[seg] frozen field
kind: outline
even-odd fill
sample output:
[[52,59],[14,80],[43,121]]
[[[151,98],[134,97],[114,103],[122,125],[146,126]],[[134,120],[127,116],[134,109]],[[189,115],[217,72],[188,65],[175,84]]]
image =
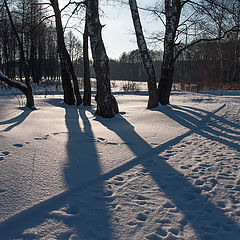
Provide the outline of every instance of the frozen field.
[[37,110],[32,112],[22,106],[22,100],[7,94],[0,95],[0,240],[12,239],[31,240],[35,239],[48,240],[142,240],[173,239],[192,240],[196,239],[209,240],[240,240],[240,92],[189,93],[173,92],[170,106],[160,106],[153,110],[146,110],[147,96],[127,93],[121,95],[118,91],[115,95],[119,104],[120,114],[112,119],[105,119],[94,116],[95,107],[69,106],[62,103],[62,96],[38,95],[35,98]]

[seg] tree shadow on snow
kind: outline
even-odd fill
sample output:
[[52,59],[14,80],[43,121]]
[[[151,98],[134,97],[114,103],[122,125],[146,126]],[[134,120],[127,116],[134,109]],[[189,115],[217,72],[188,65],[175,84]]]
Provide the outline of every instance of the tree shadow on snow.
[[[104,188],[104,183],[103,179],[100,179],[101,172],[98,155],[96,149],[96,140],[92,132],[91,125],[86,115],[85,109],[67,106],[65,109],[66,111],[65,119],[69,135],[67,144],[68,160],[64,170],[64,174],[67,187],[70,191],[74,190],[75,194],[70,199],[65,210],[69,216],[60,219],[66,224],[73,228],[77,239],[101,239],[112,240],[112,231],[110,223],[110,215],[106,207],[107,196],[108,194]],[[88,186],[88,184],[93,179],[99,179],[95,183]],[[82,184],[86,186],[76,191],[75,190]]]
[[[118,114],[113,120],[105,119],[98,117],[95,119],[110,130],[116,133],[136,156],[134,159],[107,173],[102,175],[96,148],[96,139],[93,134],[90,123],[86,114],[87,111],[93,112],[91,108],[80,109],[73,106],[65,106],[65,116],[66,126],[68,130],[68,137],[66,145],[68,155],[68,159],[63,170],[63,175],[66,182],[66,186],[68,190],[39,204],[0,224],[1,237],[4,236],[6,240],[17,236],[25,230],[29,228],[37,226],[50,218],[59,220],[73,230],[62,233],[59,239],[100,239],[110,240],[114,239],[110,213],[107,208],[107,203],[110,193],[104,189],[104,181],[110,178],[127,171],[137,165],[141,164],[152,177],[161,190],[171,199],[178,209],[183,213],[185,222],[190,224],[198,235],[198,239],[216,239],[215,232],[211,232],[213,228],[218,235],[219,239],[229,240],[237,239],[240,234],[240,228],[233,220],[224,215],[224,212],[211,203],[206,196],[201,194],[201,190],[190,183],[183,174],[179,172],[168,164],[159,154],[168,148],[177,144],[186,137],[195,133],[237,149],[237,144],[230,142],[235,139],[231,134],[223,133],[215,129],[225,128],[210,121],[212,117],[219,118],[215,115],[222,107],[213,112],[208,112],[198,109],[174,106],[174,110],[169,108],[159,108],[160,111],[190,130],[189,131],[171,140],[153,148],[135,131],[133,126],[124,118]],[[57,106],[63,106],[58,100],[50,103]],[[224,134],[224,138],[220,138],[220,134]],[[214,125],[214,131],[212,128],[209,124]],[[209,233],[206,229],[210,229]]]
[[[240,129],[240,125],[230,122],[223,117],[215,115],[216,114],[201,109],[185,106],[179,106],[173,105],[170,107],[162,107],[160,111],[170,118],[192,131],[206,138],[223,144],[240,152],[240,146],[233,141],[239,141],[240,131],[236,131],[228,128],[231,127],[236,129]],[[223,104],[217,111],[219,111],[225,107]],[[223,124],[227,125],[229,127],[224,127]]]
[[7,120],[0,122],[0,125],[7,125],[11,124],[11,125],[7,127],[3,130],[0,132],[7,132],[11,130],[24,122],[25,119],[30,115],[31,111],[32,110],[30,110],[23,108],[23,112],[17,116],[8,120]]
[[[190,129],[188,132],[154,148],[151,147],[142,137],[138,135],[133,126],[125,119],[121,116],[117,116],[114,121],[109,121],[98,117],[97,120],[110,130],[115,132],[127,145],[129,148],[137,157],[131,161],[115,169],[104,175],[104,179],[108,179],[118,174],[120,174],[140,164],[145,168],[145,172],[148,172],[153,178],[161,190],[173,201],[176,206],[184,215],[185,222],[190,224],[198,235],[198,239],[219,239],[230,240],[237,239],[240,235],[240,227],[231,219],[226,216],[223,211],[210,202],[207,197],[201,194],[201,190],[190,183],[183,174],[179,172],[168,164],[163,157],[160,157],[159,154],[168,148],[175,145],[188,136],[195,132],[208,138],[222,143],[239,150],[239,146],[227,140],[219,138],[220,133],[210,128],[206,123],[210,122],[210,118],[215,116],[214,114],[223,108],[224,106],[213,112],[205,112],[205,116],[201,115],[201,119],[199,121],[190,115],[196,113],[197,114],[196,110],[191,109],[191,114],[187,111],[183,112],[172,113],[172,109],[159,110],[185,127]],[[145,153],[141,154],[144,148]],[[222,135],[226,138],[226,133]],[[218,231],[218,237],[215,235]],[[229,139],[233,139],[229,135]]]
[[[65,144],[68,156],[67,160],[63,168],[63,176],[67,190],[59,194],[37,204],[19,213],[0,223],[0,239],[4,238],[4,240],[20,238],[26,239],[37,239],[39,235],[24,233],[27,229],[32,229],[51,219],[61,222],[68,227],[68,230],[62,230],[58,239],[100,239],[109,240],[113,239],[110,221],[110,215],[106,206],[109,194],[104,188],[104,180],[101,176],[101,170],[95,144],[96,140],[92,132],[90,123],[86,115],[86,109],[92,112],[90,107],[82,109],[75,106],[68,106],[62,103],[61,99],[49,99],[48,103],[55,106],[65,108],[65,121],[68,131],[68,135],[67,143]],[[56,133],[55,137],[59,137]]]

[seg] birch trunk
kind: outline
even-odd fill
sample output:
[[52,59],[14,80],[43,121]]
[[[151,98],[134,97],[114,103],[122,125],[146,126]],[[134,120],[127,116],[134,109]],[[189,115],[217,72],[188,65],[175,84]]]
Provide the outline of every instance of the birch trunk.
[[87,26],[88,22],[87,18],[87,14],[86,13],[85,22],[85,27],[83,37],[83,54],[84,72],[84,93],[83,102],[84,106],[91,106],[91,91],[90,74],[89,58],[88,45],[88,28]]
[[147,109],[148,108],[150,109],[158,106],[158,100],[156,82],[156,77],[153,63],[148,51],[147,46],[142,29],[142,27],[139,14],[136,0],[129,0],[129,3],[131,11],[134,26],[137,40],[137,42],[141,57],[146,72],[148,77],[147,81],[148,83],[148,87],[149,97]]
[[175,57],[174,59],[175,39],[176,33],[179,23],[180,16],[181,12],[181,8],[182,8],[180,0],[165,0],[165,7],[166,23],[166,27],[164,39],[164,47],[163,60],[161,70],[161,75],[159,84],[158,89],[158,98],[159,102],[163,105],[169,104],[170,100],[171,88],[172,88],[174,73],[174,67]]
[[115,116],[119,111],[117,102],[115,98],[111,93],[110,81],[109,74],[109,61],[102,38],[101,33],[102,29],[102,25],[100,24],[98,6],[98,0],[87,0],[86,3],[87,8],[88,26],[88,31],[90,38],[91,47],[93,60],[93,66],[96,74],[97,84],[97,93],[96,97],[97,105],[97,109],[96,114],[105,118],[111,118]]
[[72,78],[74,86],[74,91],[76,98],[77,102],[76,105],[80,105],[82,101],[80,94],[79,89],[77,78],[74,71],[73,65],[65,44],[63,28],[61,18],[61,14],[58,3],[58,0],[50,0],[52,6],[54,11],[56,24],[57,37],[58,49],[60,60],[61,66],[62,84],[64,92],[64,102],[70,105],[74,105],[75,101],[71,80]]

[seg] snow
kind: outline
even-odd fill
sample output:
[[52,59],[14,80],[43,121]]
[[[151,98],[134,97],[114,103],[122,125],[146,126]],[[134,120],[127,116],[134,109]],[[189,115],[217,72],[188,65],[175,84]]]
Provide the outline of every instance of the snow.
[[111,120],[93,116],[96,106],[88,107],[67,106],[62,101],[62,95],[36,95],[35,99],[37,110],[31,111],[22,106],[22,102],[14,96],[0,92],[0,211],[0,240],[14,239],[23,240],[28,239],[89,240],[132,239],[139,240],[174,239],[235,240],[240,239],[240,176],[239,166],[240,156],[240,92],[203,93],[172,92],[171,105],[159,107],[153,110],[146,110],[148,96],[142,93],[137,94],[129,93],[122,94],[118,90],[115,94],[121,112]]

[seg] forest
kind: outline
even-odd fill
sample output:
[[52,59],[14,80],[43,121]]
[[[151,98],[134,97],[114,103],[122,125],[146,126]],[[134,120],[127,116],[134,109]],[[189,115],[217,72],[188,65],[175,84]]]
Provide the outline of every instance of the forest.
[[[4,0],[1,5],[0,12],[0,24],[1,28],[0,39],[0,69],[6,78],[16,81],[10,86],[17,87],[16,82],[26,83],[27,88],[31,89],[31,84],[38,84],[47,80],[61,81],[64,92],[64,101],[68,104],[78,104],[90,105],[91,88],[90,77],[96,77],[98,84],[98,103],[100,115],[113,116],[117,110],[117,104],[111,93],[110,80],[125,80],[144,81],[148,82],[149,96],[148,108],[156,107],[159,103],[164,105],[169,103],[169,98],[173,84],[178,82],[181,86],[192,84],[197,85],[197,90],[210,89],[239,89],[240,73],[240,40],[239,35],[240,13],[240,4],[238,0],[220,0],[216,1],[206,0],[192,1],[188,0],[168,1],[156,1],[150,4],[142,6],[135,1],[117,1],[116,7],[130,6],[138,47],[139,48],[130,52],[125,52],[117,59],[108,59],[101,33],[102,26],[100,22],[99,1],[68,1],[61,10],[57,0],[48,1],[34,0],[23,0],[11,1]],[[139,11],[147,12],[155,17],[155,21],[163,25],[164,31],[152,32],[151,37],[145,38],[142,28]],[[69,22],[73,21],[73,17],[82,26],[78,33],[73,29],[67,27]],[[110,107],[104,106],[100,107],[101,98],[107,98],[111,102],[110,113],[104,112]],[[84,95],[82,100],[79,91],[79,82],[84,82]],[[161,50],[147,47],[164,44]],[[30,107],[34,106],[33,97],[29,97],[33,99],[28,101]],[[8,83],[1,78],[0,84]],[[91,55],[88,51],[90,41]],[[110,0],[104,4],[111,4]],[[67,18],[63,21],[66,12]]]

